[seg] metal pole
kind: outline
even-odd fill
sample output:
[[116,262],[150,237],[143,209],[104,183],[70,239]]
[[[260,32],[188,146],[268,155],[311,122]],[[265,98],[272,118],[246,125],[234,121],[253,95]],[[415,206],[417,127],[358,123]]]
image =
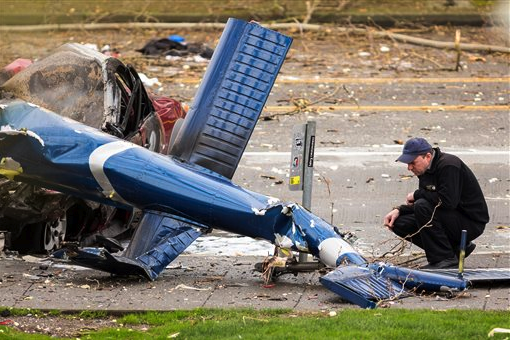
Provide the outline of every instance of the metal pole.
[[458,278],[462,279],[463,277],[464,266],[464,262],[466,246],[467,234],[467,230],[462,230],[460,246],[459,263],[458,274]]
[[302,204],[306,209],[311,210],[312,189],[313,183],[313,174],[314,152],[315,141],[316,121],[308,121],[306,127],[306,140],[304,160],[303,185]]
[[[315,146],[316,122],[314,121],[308,121],[306,125],[305,142],[304,166],[303,171],[303,183],[302,202],[302,206],[310,211],[311,209],[312,192],[313,180],[314,150]],[[299,262],[307,262],[308,257],[308,253],[299,253]]]

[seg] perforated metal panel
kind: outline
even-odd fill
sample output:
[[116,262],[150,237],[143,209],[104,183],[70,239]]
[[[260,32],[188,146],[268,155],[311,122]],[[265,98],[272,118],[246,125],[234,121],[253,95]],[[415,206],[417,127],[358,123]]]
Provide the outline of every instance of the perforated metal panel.
[[170,154],[212,170],[228,178],[232,178],[246,146],[261,113],[292,41],[291,38],[256,24],[234,19],[229,19],[205,75],[190,111],[176,138]]
[[346,300],[350,302],[358,305],[363,308],[375,308],[376,304],[374,301],[387,299],[397,297],[402,297],[409,296],[408,291],[404,289],[402,285],[387,278],[377,275],[371,270],[361,267],[349,266],[347,267],[340,267],[320,278],[320,282],[326,287]]

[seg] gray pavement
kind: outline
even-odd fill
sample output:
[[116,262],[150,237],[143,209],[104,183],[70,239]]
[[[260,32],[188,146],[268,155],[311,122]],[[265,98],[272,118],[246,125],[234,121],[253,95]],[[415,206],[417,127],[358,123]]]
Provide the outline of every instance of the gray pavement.
[[[308,39],[306,35],[294,34],[295,40],[263,115],[275,113],[280,105],[287,105],[284,111],[293,109],[292,99],[303,98],[318,102],[318,107],[268,120],[259,120],[233,181],[243,187],[288,201],[301,202],[301,192],[289,192],[287,187],[292,126],[311,120],[317,121],[316,152],[312,212],[358,237],[354,247],[367,257],[381,255],[395,243],[393,235],[382,227],[382,219],[391,207],[403,202],[405,195],[417,185],[404,166],[394,162],[402,146],[395,142],[413,136],[423,136],[446,151],[459,155],[473,170],[481,185],[490,209],[490,221],[484,234],[476,240],[477,248],[467,260],[467,267],[509,267],[510,238],[509,175],[510,116],[509,111],[509,55],[463,54],[463,68],[459,73],[449,70],[455,59],[455,52],[393,43],[386,40],[367,41],[364,37],[344,35]],[[273,287],[265,287],[259,273],[253,272],[254,263],[262,261],[263,256],[252,256],[256,251],[248,250],[257,242],[249,239],[245,245],[232,246],[232,235],[216,234],[226,238],[225,245],[199,252],[195,248],[177,258],[153,283],[137,278],[121,278],[97,271],[54,265],[42,270],[40,260],[0,258],[0,306],[39,309],[128,311],[185,309],[199,307],[219,307],[292,308],[298,310],[330,310],[359,307],[346,303],[319,283],[319,273],[283,276]],[[477,286],[452,300],[440,295],[413,297],[391,302],[391,308],[509,310],[509,284]],[[150,76],[162,77],[173,68],[179,70],[179,79],[163,79],[162,94],[192,99],[201,75],[191,71],[206,67],[185,61],[178,65],[150,62],[137,68]],[[72,39],[80,40],[79,32],[71,32],[49,41],[46,32],[41,39],[45,49]],[[485,37],[499,38],[488,29],[463,29],[463,35],[486,41]],[[23,55],[16,33],[5,37],[17,43],[4,50]],[[432,33],[434,40],[453,35],[452,29],[443,28]],[[220,247],[224,255],[233,247],[241,256],[212,256]],[[123,33],[123,39],[144,42],[135,33]],[[100,41],[111,41],[99,31],[94,33]],[[406,248],[406,255],[417,254],[419,249]],[[38,56],[42,53],[30,43],[32,53]],[[391,48],[389,52],[381,52],[383,47]],[[352,97],[357,98],[358,108]]]
[[[279,277],[275,284],[265,285],[260,273],[254,271],[254,264],[263,260],[261,256],[211,256],[181,255],[153,282],[137,277],[113,277],[109,274],[80,267],[65,265],[26,255],[25,260],[14,257],[6,257],[0,261],[0,307],[7,307],[70,311],[99,310],[117,313],[154,310],[165,311],[198,308],[288,308],[299,311],[328,311],[358,307],[346,302],[322,286],[318,279],[321,274],[317,272],[303,273],[296,276],[289,274]],[[427,294],[388,302],[386,306],[393,308],[415,308],[439,310],[452,309],[508,310],[510,289],[508,283],[480,284],[449,300],[442,294]],[[509,267],[509,254],[472,255],[466,261],[466,268],[497,267]]]

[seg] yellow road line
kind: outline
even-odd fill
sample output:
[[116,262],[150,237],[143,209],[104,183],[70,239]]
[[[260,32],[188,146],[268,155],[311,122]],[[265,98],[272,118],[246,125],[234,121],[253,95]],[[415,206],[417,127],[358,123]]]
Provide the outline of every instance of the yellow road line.
[[[276,83],[279,84],[301,84],[322,83],[345,84],[355,83],[374,84],[401,83],[510,83],[510,77],[498,77],[484,78],[480,77],[474,78],[400,78],[296,78],[278,77]],[[200,82],[201,78],[171,78],[174,83],[182,83],[195,84]]]
[[[485,106],[455,105],[443,105],[433,106],[429,105],[419,106],[402,106],[380,105],[363,105],[359,106],[351,105],[314,105],[302,110],[303,111],[321,110],[324,111],[425,111],[430,110],[431,112],[440,111],[504,111],[509,112],[510,108],[510,105],[489,105]],[[264,111],[277,113],[284,112],[290,112],[296,110],[296,106],[266,106]]]
[[366,83],[370,84],[393,83],[503,83],[501,82],[510,83],[510,77],[506,77],[484,78],[478,77],[476,78],[306,78],[302,79],[298,78],[277,78],[277,83]]

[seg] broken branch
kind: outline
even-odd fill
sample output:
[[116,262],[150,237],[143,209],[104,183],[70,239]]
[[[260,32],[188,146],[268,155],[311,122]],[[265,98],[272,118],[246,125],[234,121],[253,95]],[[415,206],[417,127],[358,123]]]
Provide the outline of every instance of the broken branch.
[[461,67],[460,63],[461,55],[460,43],[461,37],[461,32],[458,28],[455,33],[455,43],[454,41],[456,51],[457,53],[455,69],[455,71],[459,71],[459,70]]
[[[167,29],[198,28],[202,29],[207,28],[218,28],[222,29],[225,25],[221,23],[151,23],[119,23],[63,24],[33,25],[7,26],[0,26],[0,32],[39,32],[43,31],[76,30],[82,29],[87,30],[110,29]],[[273,23],[271,24],[262,24],[262,26],[272,29],[295,29],[315,31],[328,31],[333,30],[343,33],[367,34],[367,29],[350,27],[333,27],[325,25],[294,23]],[[446,42],[430,40],[387,31],[376,31],[371,34],[377,37],[393,39],[396,41],[430,47],[445,49],[456,49],[454,42]],[[490,53],[498,52],[503,53],[510,53],[510,47],[471,43],[460,43],[459,48],[463,51],[478,51]]]
[[[277,113],[261,116],[260,118],[264,120],[270,120],[278,116],[291,115],[299,113],[307,109],[309,109],[314,105],[332,97],[339,91],[339,87],[336,87],[332,92],[326,95],[321,97],[316,100],[311,102],[306,99],[302,98],[293,99],[292,102],[296,107],[294,110],[281,113]],[[350,95],[349,91],[348,93],[349,97]],[[357,104],[358,107],[358,101]]]

